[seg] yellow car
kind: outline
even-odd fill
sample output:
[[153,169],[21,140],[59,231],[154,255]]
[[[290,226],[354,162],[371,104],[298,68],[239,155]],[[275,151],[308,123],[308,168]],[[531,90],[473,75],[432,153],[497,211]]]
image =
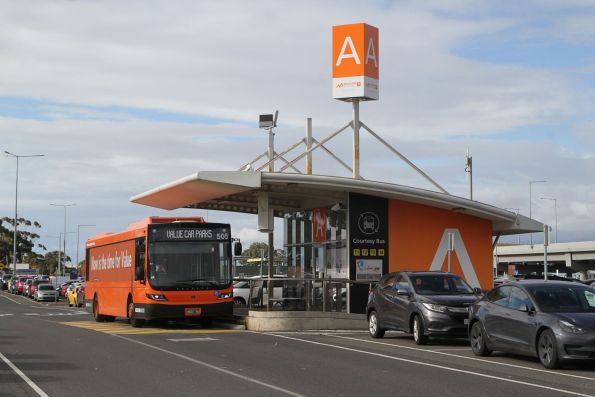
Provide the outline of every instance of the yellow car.
[[79,302],[78,295],[79,289],[84,286],[81,286],[83,285],[78,283],[76,284],[71,284],[68,288],[66,294],[66,296],[69,307],[75,306],[76,307],[82,306],[83,302]]

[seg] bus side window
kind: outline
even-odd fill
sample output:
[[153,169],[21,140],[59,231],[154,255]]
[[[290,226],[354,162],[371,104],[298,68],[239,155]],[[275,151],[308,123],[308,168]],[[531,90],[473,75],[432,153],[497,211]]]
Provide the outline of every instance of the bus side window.
[[90,250],[86,248],[85,270],[85,280],[88,281],[89,281],[90,274],[89,276],[90,265]]
[[145,241],[144,237],[136,240],[135,245],[135,281],[145,281],[145,272],[144,268],[145,258]]

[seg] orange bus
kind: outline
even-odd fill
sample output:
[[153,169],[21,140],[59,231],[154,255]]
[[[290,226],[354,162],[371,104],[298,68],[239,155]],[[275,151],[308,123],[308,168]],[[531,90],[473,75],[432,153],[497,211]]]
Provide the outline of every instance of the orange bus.
[[135,328],[141,326],[145,320],[197,318],[205,322],[214,317],[231,315],[233,310],[232,267],[232,242],[229,224],[207,223],[200,217],[171,218],[167,217],[149,217],[130,225],[126,231],[115,233],[101,233],[86,241],[85,292],[85,307],[93,312],[96,321],[112,321],[117,317],[126,317]]

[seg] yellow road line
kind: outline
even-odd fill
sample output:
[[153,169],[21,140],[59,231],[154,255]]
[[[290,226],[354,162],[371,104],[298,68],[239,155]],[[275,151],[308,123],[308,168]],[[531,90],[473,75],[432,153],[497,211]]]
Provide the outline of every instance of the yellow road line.
[[183,328],[175,329],[150,327],[142,328],[135,328],[129,325],[118,323],[99,323],[91,321],[77,321],[73,322],[63,322],[60,324],[109,334],[122,335],[164,334],[210,334],[223,333],[238,332],[238,330],[216,329],[187,329]]

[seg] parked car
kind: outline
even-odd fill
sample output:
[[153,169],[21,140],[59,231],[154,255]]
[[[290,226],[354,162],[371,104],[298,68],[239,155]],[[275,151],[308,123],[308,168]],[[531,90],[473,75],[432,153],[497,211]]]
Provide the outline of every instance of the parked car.
[[19,295],[24,293],[24,288],[27,281],[28,280],[33,278],[29,276],[18,276],[17,279],[15,287],[15,293]]
[[83,283],[78,289],[77,291],[76,298],[76,302],[75,306],[78,307],[82,307],[84,303],[85,289],[85,287]]
[[385,274],[369,293],[366,311],[370,335],[374,338],[380,338],[384,336],[386,330],[397,330],[412,333],[416,344],[426,344],[429,337],[467,337],[468,306],[480,298],[481,290],[478,288],[474,289],[457,275],[451,273],[437,272],[398,272]]
[[66,296],[68,305],[71,307],[73,306],[78,307],[80,302],[80,304],[82,304],[84,300],[84,296],[85,295],[83,295],[83,299],[79,299],[79,292],[82,287],[83,291],[83,294],[84,294],[84,289],[84,285],[80,283],[73,283],[68,287]]
[[[261,305],[265,303],[268,298],[268,294],[267,279],[263,280],[264,277],[256,276],[249,279],[235,281],[233,287],[234,303],[238,305],[246,305],[250,298],[250,286],[253,285],[252,296],[252,304],[257,305]],[[272,298],[281,298],[283,291],[283,285],[275,285]],[[282,281],[273,281],[273,283],[282,283]]]
[[32,299],[34,299],[36,290],[37,290],[39,284],[45,283],[49,283],[49,279],[40,277],[33,279],[33,280],[28,286],[28,291],[27,296],[31,298]]
[[47,301],[45,300],[53,301],[57,300],[58,294],[56,290],[52,284],[46,283],[42,283],[37,285],[37,289],[33,298],[37,301]]
[[473,352],[479,356],[489,355],[494,350],[530,356],[536,356],[546,368],[555,369],[565,362],[574,360],[595,359],[595,290],[580,283],[570,283],[563,281],[524,280],[503,285],[490,291],[484,298],[472,305],[469,318],[470,341]]
[[62,284],[61,285],[59,289],[59,296],[64,297],[68,296],[67,295],[67,290],[69,286],[75,283],[75,281],[68,281]]

